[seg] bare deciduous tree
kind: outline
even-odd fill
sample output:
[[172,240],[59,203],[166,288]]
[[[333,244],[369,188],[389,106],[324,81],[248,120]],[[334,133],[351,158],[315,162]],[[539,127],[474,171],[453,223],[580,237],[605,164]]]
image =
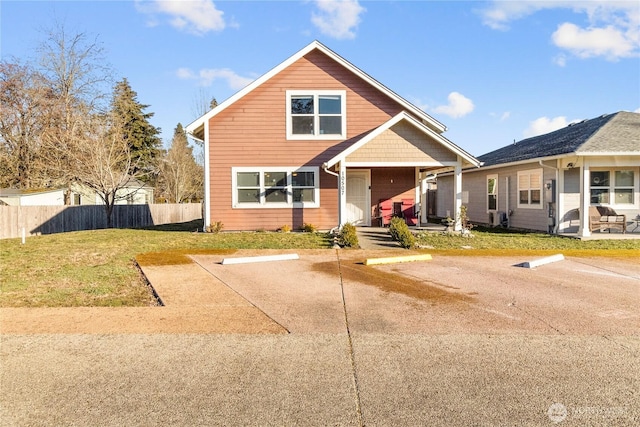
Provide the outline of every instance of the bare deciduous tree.
[[[143,178],[132,157],[130,148],[126,140],[122,137],[124,125],[115,114],[93,115],[87,114],[83,119],[80,127],[71,133],[72,137],[64,146],[52,147],[53,150],[60,151],[66,150],[65,158],[75,167],[66,168],[58,163],[59,173],[66,175],[70,182],[77,183],[94,191],[103,202],[106,216],[107,227],[111,227],[113,209],[117,202],[126,199],[135,193],[136,189],[131,190],[131,183],[140,182],[140,188],[143,184],[139,180]],[[52,153],[58,158],[63,158],[59,153]]]
[[16,61],[10,62],[5,60],[0,62],[0,186],[24,189],[45,186],[48,180],[42,169],[41,154],[42,136],[49,119],[52,108],[51,94],[43,77],[29,66],[20,64]]
[[84,127],[86,121],[89,117],[106,110],[108,95],[112,78],[111,68],[106,64],[104,48],[95,40],[90,40],[85,33],[68,34],[63,24],[55,23],[53,27],[47,31],[47,38],[39,47],[41,73],[48,79],[51,93],[56,102],[55,115],[50,118],[50,125],[44,135],[43,142],[46,146],[48,173],[52,181],[58,184],[67,186],[65,203],[69,203],[71,180],[74,168],[81,166],[75,154],[76,162],[72,161],[72,151],[78,138],[86,135]]

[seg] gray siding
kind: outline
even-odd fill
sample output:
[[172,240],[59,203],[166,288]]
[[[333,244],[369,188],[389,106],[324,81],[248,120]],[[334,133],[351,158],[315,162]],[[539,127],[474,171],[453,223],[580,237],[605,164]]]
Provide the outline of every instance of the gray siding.
[[[462,203],[467,206],[470,222],[478,224],[490,224],[490,215],[487,211],[486,188],[487,175],[498,175],[498,188],[497,211],[510,212],[510,227],[543,231],[548,231],[548,216],[547,205],[545,201],[545,194],[544,183],[548,180],[556,179],[555,170],[548,168],[543,168],[537,163],[500,168],[468,171],[463,174],[462,185],[463,192],[468,198],[468,202]],[[542,208],[532,208],[518,207],[518,171],[535,170],[542,169],[543,180]],[[453,213],[454,200],[453,189],[453,176],[438,177],[437,205],[438,209],[437,216],[446,216],[447,209]],[[507,199],[507,186],[509,195]]]

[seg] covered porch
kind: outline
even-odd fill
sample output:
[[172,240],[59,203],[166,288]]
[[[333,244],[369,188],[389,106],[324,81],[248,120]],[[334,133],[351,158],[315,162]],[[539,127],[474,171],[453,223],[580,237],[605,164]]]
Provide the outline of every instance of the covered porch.
[[358,140],[323,165],[325,172],[338,176],[339,226],[349,223],[361,226],[386,226],[392,216],[402,216],[409,225],[417,226],[427,222],[427,183],[436,177],[439,172],[454,172],[455,228],[461,229],[459,214],[462,203],[462,168],[479,167],[478,160],[407,113],[401,113]]

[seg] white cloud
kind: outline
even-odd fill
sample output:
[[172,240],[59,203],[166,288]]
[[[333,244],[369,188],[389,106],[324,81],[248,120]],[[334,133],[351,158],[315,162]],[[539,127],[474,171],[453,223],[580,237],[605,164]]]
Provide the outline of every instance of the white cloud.
[[640,108],[639,108],[634,111],[636,113],[640,113]]
[[546,134],[565,127],[571,123],[577,122],[576,120],[572,121],[568,121],[565,116],[559,116],[554,118],[541,117],[529,123],[529,127],[523,131],[523,136],[526,138]]
[[198,35],[202,35],[212,31],[222,31],[225,27],[225,22],[223,18],[224,12],[217,9],[214,3],[210,0],[190,0],[186,1],[174,0],[154,0],[148,1],[136,0],[136,10],[149,15],[149,25],[158,25],[158,19],[157,15],[168,15],[170,25],[182,31]]
[[448,104],[436,107],[433,110],[434,112],[446,115],[453,118],[459,118],[464,116],[472,112],[475,108],[472,100],[457,92],[451,92],[448,96]]
[[184,80],[198,80],[199,85],[207,87],[212,85],[215,80],[225,80],[227,84],[231,89],[238,90],[243,88],[252,82],[254,79],[240,76],[231,70],[229,69],[202,69],[197,73],[188,68],[179,68],[176,72],[177,77]]
[[355,34],[354,30],[361,21],[360,16],[367,10],[359,4],[358,0],[317,0],[314,2],[319,12],[312,12],[311,22],[324,34],[337,39],[351,39],[355,38]]
[[559,47],[567,50],[580,58],[588,58],[596,56],[602,56],[610,60],[632,56],[636,47],[632,41],[627,38],[621,30],[610,26],[603,28],[595,28],[583,29],[571,23],[563,23],[558,27],[557,31],[553,33],[552,38],[555,45]]
[[[507,30],[512,22],[545,9],[569,9],[578,14],[586,14],[588,19],[588,25],[581,27],[574,23],[568,22],[559,23],[556,31],[551,35],[552,42],[562,50],[580,58],[602,57],[608,60],[614,61],[621,58],[640,56],[640,9],[635,1],[598,0],[594,1],[568,0],[558,1],[526,1],[493,1],[488,8],[480,11],[484,24],[494,29]],[[554,58],[557,65],[562,66],[566,65],[567,56],[561,55]]]

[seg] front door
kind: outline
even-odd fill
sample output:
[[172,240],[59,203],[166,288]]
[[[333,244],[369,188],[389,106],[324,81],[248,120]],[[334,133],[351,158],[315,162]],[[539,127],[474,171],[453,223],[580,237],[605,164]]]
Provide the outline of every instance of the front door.
[[346,221],[358,225],[370,226],[371,221],[370,185],[370,170],[347,170],[346,177]]

